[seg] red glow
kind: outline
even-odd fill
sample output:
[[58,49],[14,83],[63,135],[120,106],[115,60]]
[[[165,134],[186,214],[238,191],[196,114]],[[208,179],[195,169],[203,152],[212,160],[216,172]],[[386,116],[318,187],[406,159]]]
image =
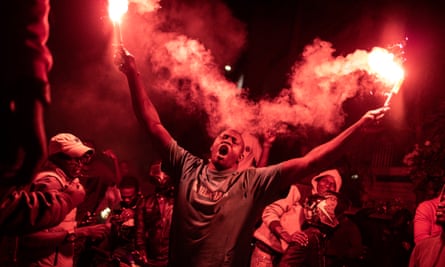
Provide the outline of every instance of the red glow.
[[393,85],[390,93],[397,93],[404,79],[405,74],[402,65],[397,60],[393,54],[382,48],[375,47],[368,56],[368,63],[372,72],[378,76],[385,84]]

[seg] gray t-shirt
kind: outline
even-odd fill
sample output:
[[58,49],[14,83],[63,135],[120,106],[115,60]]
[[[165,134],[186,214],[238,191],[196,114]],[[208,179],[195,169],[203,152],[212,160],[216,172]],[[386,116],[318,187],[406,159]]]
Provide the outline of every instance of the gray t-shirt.
[[208,164],[201,159],[192,155],[172,141],[169,152],[169,158],[167,164],[172,177],[177,177],[176,184],[177,194],[175,202],[170,240],[170,266],[192,267],[215,266],[247,266],[250,259],[250,244],[255,227],[265,206],[280,198],[280,193],[287,189],[280,180],[281,164],[274,165],[262,168],[251,168],[241,171],[212,171],[208,169]]

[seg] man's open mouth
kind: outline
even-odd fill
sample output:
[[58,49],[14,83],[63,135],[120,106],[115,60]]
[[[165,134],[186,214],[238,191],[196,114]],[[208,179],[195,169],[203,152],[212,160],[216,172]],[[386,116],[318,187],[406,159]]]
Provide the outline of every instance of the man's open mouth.
[[223,156],[227,155],[229,151],[229,149],[228,145],[224,144],[220,146],[218,151],[218,155],[219,154]]

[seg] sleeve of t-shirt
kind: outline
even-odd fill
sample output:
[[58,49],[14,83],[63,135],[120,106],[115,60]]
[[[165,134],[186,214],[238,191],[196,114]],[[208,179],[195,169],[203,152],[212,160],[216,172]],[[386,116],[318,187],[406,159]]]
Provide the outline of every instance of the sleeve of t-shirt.
[[271,165],[266,167],[249,169],[248,172],[253,172],[248,174],[249,178],[250,188],[251,191],[259,201],[263,201],[266,206],[277,200],[282,198],[284,192],[290,188],[283,188],[283,183],[280,181],[281,177],[281,164],[277,164],[275,165]]
[[176,180],[181,178],[182,173],[186,173],[189,169],[194,167],[196,164],[200,164],[203,160],[193,155],[180,146],[178,145],[176,141],[172,141],[169,146],[169,150],[167,162],[165,162],[166,171],[172,178]]

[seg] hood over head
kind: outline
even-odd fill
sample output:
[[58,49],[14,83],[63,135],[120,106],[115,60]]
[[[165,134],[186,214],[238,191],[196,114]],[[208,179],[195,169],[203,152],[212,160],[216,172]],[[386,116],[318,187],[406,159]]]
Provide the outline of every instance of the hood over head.
[[342,179],[340,174],[337,169],[332,169],[322,172],[314,177],[311,181],[312,187],[312,193],[314,194],[318,193],[317,190],[317,186],[319,179],[326,176],[330,176],[334,178],[336,185],[336,192],[339,192],[340,189],[342,184]]

